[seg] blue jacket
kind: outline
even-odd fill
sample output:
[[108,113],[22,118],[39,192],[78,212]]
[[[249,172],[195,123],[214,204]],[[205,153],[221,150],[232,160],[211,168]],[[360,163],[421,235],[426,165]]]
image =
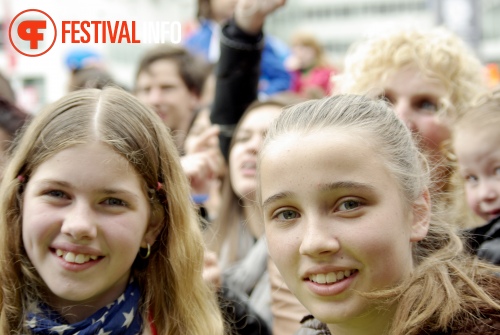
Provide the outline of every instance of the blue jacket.
[[[288,46],[279,40],[270,36],[266,36],[262,53],[261,66],[259,82],[259,94],[270,95],[279,92],[289,90],[291,85],[291,76],[284,66],[284,61],[290,53]],[[217,24],[209,20],[201,20],[199,29],[187,38],[185,44],[186,48],[192,52],[201,56],[209,61],[209,51],[214,29],[217,29]]]

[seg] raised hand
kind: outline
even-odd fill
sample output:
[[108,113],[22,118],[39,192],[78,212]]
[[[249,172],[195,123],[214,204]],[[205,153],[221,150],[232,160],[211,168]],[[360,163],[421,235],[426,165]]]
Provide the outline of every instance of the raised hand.
[[237,25],[243,30],[250,34],[256,34],[260,32],[263,26],[266,17],[277,9],[285,5],[286,0],[239,0],[235,9],[235,20]]

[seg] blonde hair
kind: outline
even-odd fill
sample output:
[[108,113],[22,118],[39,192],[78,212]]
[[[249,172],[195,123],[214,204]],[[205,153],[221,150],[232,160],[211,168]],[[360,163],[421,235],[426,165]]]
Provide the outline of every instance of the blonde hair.
[[342,93],[365,94],[381,94],[380,88],[382,83],[393,73],[407,67],[415,67],[423,74],[440,82],[446,89],[448,94],[440,100],[441,110],[451,117],[461,113],[462,108],[467,105],[486,83],[485,71],[480,61],[472,51],[457,35],[442,27],[434,27],[429,29],[410,28],[402,29],[374,36],[353,45],[347,54],[343,73],[334,79],[336,82],[335,87]]
[[[466,253],[461,239],[455,232],[453,226],[444,222],[435,214],[431,220],[428,234],[423,240],[413,244],[413,255],[415,267],[412,273],[394,288],[361,294],[368,298],[380,300],[382,308],[386,304],[397,303],[397,312],[390,326],[390,335],[411,335],[433,330],[455,329],[471,322],[477,317],[479,308],[499,309],[500,294],[498,290],[500,279],[494,276],[494,272],[500,272],[500,268],[480,262]],[[399,185],[400,190],[410,208],[412,203],[428,189],[430,171],[425,158],[420,152],[410,132],[385,102],[358,95],[338,95],[332,97],[305,102],[285,109],[270,127],[260,155],[260,160],[265,156],[267,147],[282,136],[289,133],[307,134],[324,129],[341,130],[360,135],[369,139],[375,155],[380,157]]]
[[145,190],[156,190],[159,182],[162,188],[151,194],[151,224],[160,223],[160,232],[151,249],[151,256],[145,261],[138,257],[132,268],[132,274],[139,284],[142,293],[141,314],[146,326],[151,319],[160,334],[223,334],[223,322],[214,293],[202,279],[204,247],[195,209],[190,199],[189,186],[180,164],[177,150],[167,128],[153,111],[146,107],[130,94],[117,88],[107,87],[102,90],[96,89],[85,89],[71,93],[43,109],[25,130],[18,143],[1,185],[0,222],[0,284],[0,332],[4,334],[24,334],[29,333],[24,324],[26,310],[30,303],[42,299],[45,285],[35,270],[24,249],[21,236],[22,224],[22,192],[23,184],[17,177],[21,175],[29,182],[30,176],[40,164],[60,151],[80,143],[98,140],[106,144],[129,161],[143,181]]
[[[451,163],[457,167],[461,164],[456,159],[455,150],[455,139],[460,137],[464,132],[485,134],[483,133],[487,132],[498,137],[490,140],[498,140],[500,134],[498,130],[500,127],[500,86],[499,86],[478,95],[471,103],[469,108],[465,109],[464,113],[459,117],[453,126],[452,137],[446,145],[447,155]],[[468,205],[466,201],[465,186],[464,181],[457,168],[451,179],[454,191],[453,204],[453,209],[457,220],[463,226],[469,227],[484,224],[484,220],[475,214]]]

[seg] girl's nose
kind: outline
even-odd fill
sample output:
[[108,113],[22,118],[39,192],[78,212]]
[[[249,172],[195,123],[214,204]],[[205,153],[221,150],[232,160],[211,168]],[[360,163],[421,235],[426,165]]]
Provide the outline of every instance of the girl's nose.
[[[322,225],[317,222],[313,222],[313,220],[309,218],[310,219],[306,219],[305,228],[299,250],[301,255],[307,255],[313,257],[319,257],[335,253],[339,251],[340,247],[339,241],[336,236],[327,230],[323,229],[323,225]],[[315,221],[321,221],[319,220],[314,220]]]
[[62,225],[61,230],[62,233],[71,236],[75,240],[79,240],[92,239],[96,237],[97,233],[97,225],[96,218],[92,209],[89,205],[85,204],[75,204],[73,208],[67,214]]

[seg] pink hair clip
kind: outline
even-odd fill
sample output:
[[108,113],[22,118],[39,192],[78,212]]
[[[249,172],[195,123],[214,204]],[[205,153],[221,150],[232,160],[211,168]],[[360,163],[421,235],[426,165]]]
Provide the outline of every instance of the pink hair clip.
[[163,185],[161,185],[163,184],[159,182],[158,181],[156,190],[159,191],[160,191]]
[[21,174],[17,176],[17,180],[18,179],[20,183],[24,183],[26,180],[24,176],[24,175]]

